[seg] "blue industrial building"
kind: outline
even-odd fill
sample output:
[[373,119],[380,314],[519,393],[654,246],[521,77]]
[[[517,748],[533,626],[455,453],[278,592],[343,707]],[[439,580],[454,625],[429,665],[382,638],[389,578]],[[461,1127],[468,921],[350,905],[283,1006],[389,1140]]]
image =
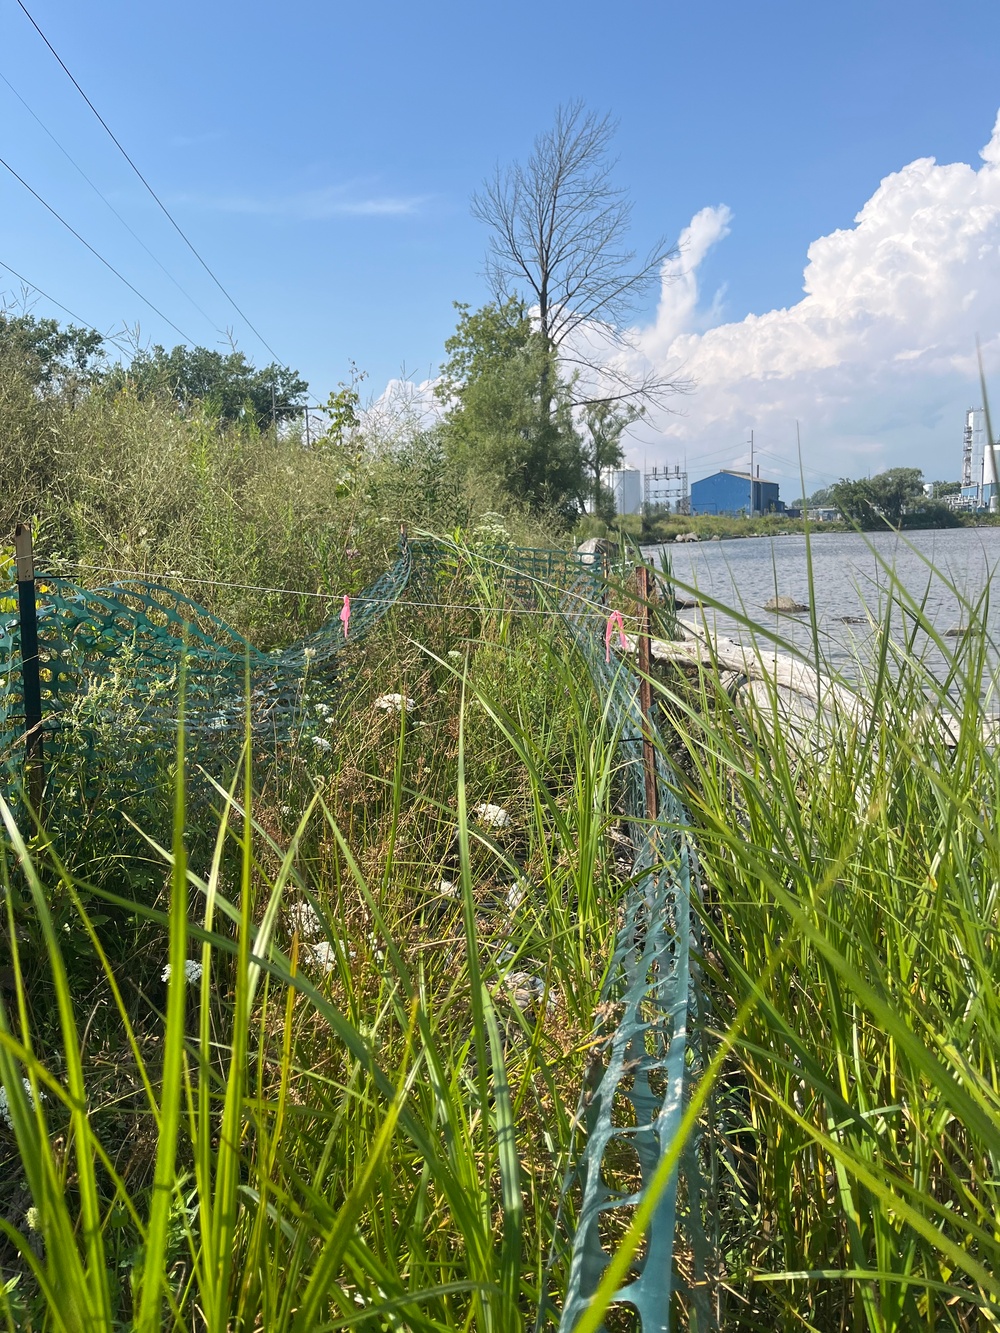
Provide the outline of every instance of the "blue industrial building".
[[690,492],[691,514],[743,516],[783,511],[785,505],[779,500],[779,483],[764,481],[747,473],[723,470],[691,484]]

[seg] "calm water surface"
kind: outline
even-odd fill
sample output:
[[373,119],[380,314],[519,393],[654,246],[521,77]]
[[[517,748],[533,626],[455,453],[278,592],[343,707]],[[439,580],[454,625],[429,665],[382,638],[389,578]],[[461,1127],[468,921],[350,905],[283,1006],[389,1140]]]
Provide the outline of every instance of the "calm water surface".
[[[773,615],[763,605],[778,593],[813,605],[826,658],[847,674],[853,674],[859,651],[863,657],[872,635],[869,617],[880,620],[889,613],[894,630],[903,633],[908,619],[888,593],[892,582],[887,566],[910,595],[923,603],[929,621],[940,634],[969,620],[958,594],[975,601],[988,586],[1000,563],[1000,528],[960,529],[892,534],[820,533],[811,535],[812,583],[810,587],[804,535],[694,543],[645,548],[657,562],[661,550],[668,556],[675,578],[728,606],[739,608],[745,616],[804,648],[811,644],[810,616]],[[709,610],[681,614],[704,615],[717,632],[745,641],[751,631],[729,616]],[[985,617],[992,638],[998,638],[1000,597]],[[936,648],[921,635],[916,645],[940,662]]]

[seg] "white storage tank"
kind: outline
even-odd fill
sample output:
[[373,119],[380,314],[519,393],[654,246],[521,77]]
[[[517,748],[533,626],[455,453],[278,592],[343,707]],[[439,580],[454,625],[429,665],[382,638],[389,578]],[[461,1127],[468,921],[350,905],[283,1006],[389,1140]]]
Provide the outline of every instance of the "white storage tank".
[[620,515],[638,514],[642,512],[643,493],[641,472],[634,468],[624,468],[610,471],[606,476],[606,485],[614,493],[616,513]]

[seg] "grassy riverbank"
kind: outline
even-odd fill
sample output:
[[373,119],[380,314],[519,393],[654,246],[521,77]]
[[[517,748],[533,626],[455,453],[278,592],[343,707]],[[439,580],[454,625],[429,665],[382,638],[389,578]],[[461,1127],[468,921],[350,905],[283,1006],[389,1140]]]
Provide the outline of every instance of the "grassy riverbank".
[[[668,691],[687,754],[686,800],[695,824],[705,888],[706,961],[720,1038],[728,1015],[744,1012],[731,1063],[715,1089],[719,1261],[739,1295],[723,1326],[895,1329],[995,1327],[1000,1262],[995,1147],[1000,1126],[997,892],[1000,847],[995,828],[1000,773],[980,687],[995,671],[996,649],[983,630],[984,605],[962,605],[969,632],[957,646],[935,636],[918,602],[886,573],[908,630],[901,634],[882,628],[862,674],[864,705],[810,723],[778,688],[730,699],[710,676],[695,708]],[[936,642],[948,664],[937,670],[913,647],[924,632]],[[761,661],[768,662],[769,635],[759,632]]]
[[[158,773],[141,789],[94,755],[95,794],[50,799],[43,829],[5,810],[0,1049],[7,1116],[0,1116],[0,1309],[12,1329],[529,1329],[543,1300],[562,1306],[577,1193],[559,1194],[581,1147],[580,1092],[597,1067],[601,988],[634,870],[622,849],[625,755],[562,621],[511,594],[482,552],[502,524],[530,542],[529,523],[464,493],[463,530],[431,580],[342,656],[338,683],[303,675],[309,722],[296,737],[202,772],[164,743]],[[1000,1296],[996,1143],[1000,1142],[997,758],[983,731],[987,635],[935,641],[948,665],[933,673],[916,651],[923,610],[897,585],[907,631],[882,637],[862,676],[865,707],[820,724],[789,711],[784,695],[750,697],[712,669],[657,668],[654,687],[668,759],[699,848],[703,1058],[710,1063],[699,1122],[712,1306],[723,1329],[908,1331],[994,1328]],[[225,436],[209,423],[155,424],[146,406],[129,435],[94,408],[91,424],[64,424],[52,493],[37,490],[41,557],[96,583],[94,565],[204,578],[202,598],[265,648],[296,638],[340,605],[304,594],[355,592],[393,553],[399,518],[431,525],[458,503],[443,465],[415,447],[406,465]],[[74,455],[105,440],[136,468],[132,499],[111,473],[87,489]],[[627,1154],[609,1164],[617,1189],[636,1187]],[[674,1326],[688,1328],[684,1298],[674,1298]],[[620,1308],[607,1326],[633,1327]],[[973,632],[984,608],[965,607]]]

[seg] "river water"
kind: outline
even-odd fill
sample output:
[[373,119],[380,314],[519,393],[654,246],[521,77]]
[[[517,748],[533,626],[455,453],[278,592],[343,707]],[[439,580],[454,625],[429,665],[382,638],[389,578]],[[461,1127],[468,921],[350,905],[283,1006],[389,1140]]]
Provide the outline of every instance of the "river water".
[[[727,606],[737,608],[751,621],[807,650],[813,642],[810,615],[776,615],[763,608],[774,595],[783,595],[813,606],[824,655],[829,663],[848,676],[854,676],[872,640],[872,625],[889,614],[894,631],[903,634],[910,620],[891,593],[894,581],[923,606],[928,620],[941,635],[968,622],[970,616],[960,597],[976,602],[989,585],[1000,562],[1000,527],[888,533],[813,533],[810,538],[813,583],[810,587],[805,535],[739,539],[644,548],[644,553],[658,565],[661,551],[669,560],[674,579]],[[704,616],[715,631],[745,642],[752,631],[735,618],[704,607],[681,615]],[[941,653],[925,635],[918,635],[915,646],[940,668],[945,664]],[[984,617],[992,639],[999,637],[1000,597]],[[955,647],[961,640],[950,636],[945,643]],[[679,598],[697,595],[678,591]]]

